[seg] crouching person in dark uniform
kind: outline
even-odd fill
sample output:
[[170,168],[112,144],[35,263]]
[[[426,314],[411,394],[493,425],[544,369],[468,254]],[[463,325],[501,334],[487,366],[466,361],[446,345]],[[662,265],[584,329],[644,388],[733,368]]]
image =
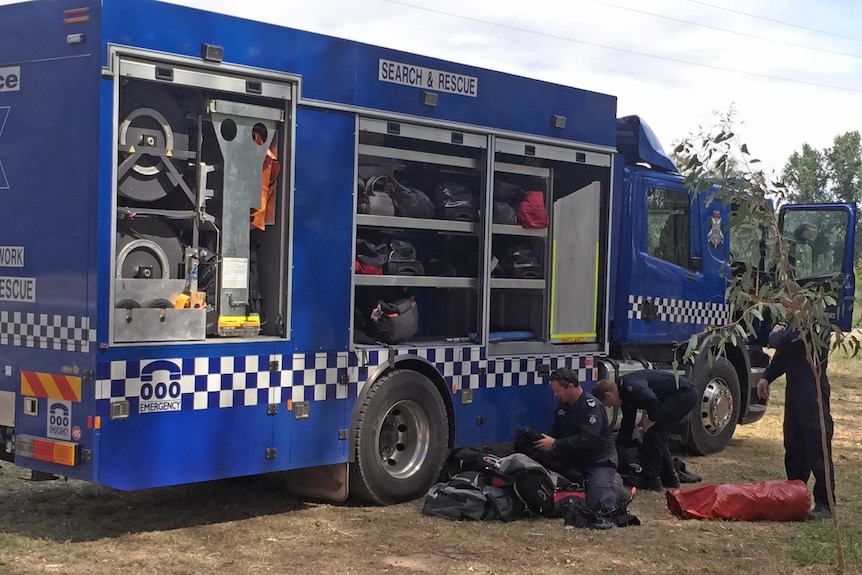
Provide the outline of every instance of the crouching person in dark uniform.
[[670,434],[697,404],[697,391],[693,384],[682,375],[676,376],[672,373],[652,370],[641,370],[625,375],[618,384],[609,380],[601,380],[593,387],[593,393],[606,407],[621,407],[623,416],[617,440],[623,443],[630,442],[634,433],[637,410],[644,410],[644,415],[640,425],[644,433],[640,456],[641,474],[635,487],[650,490],[660,490],[662,486],[675,488],[680,486],[669,448]]
[[550,385],[559,402],[555,410],[554,421],[551,431],[534,442],[535,458],[546,467],[565,476],[570,476],[573,469],[580,473],[585,481],[586,506],[600,516],[610,514],[618,505],[618,496],[614,486],[617,463],[617,453],[605,410],[599,401],[580,387],[576,372],[568,368],[559,368],[550,374]]

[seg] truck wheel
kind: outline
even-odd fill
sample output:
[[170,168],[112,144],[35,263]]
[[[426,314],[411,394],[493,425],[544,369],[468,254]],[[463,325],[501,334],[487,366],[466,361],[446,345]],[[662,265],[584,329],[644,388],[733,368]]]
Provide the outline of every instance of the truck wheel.
[[448,443],[448,420],[443,400],[433,383],[424,375],[408,370],[396,370],[384,376],[373,384],[361,405],[356,429],[355,460],[350,466],[350,494],[372,503],[386,505],[414,499],[423,495],[437,479],[445,460]]
[[738,376],[732,365],[727,358],[717,358],[713,366],[705,366],[700,377],[695,378],[700,400],[691,413],[687,445],[695,454],[706,455],[724,450],[730,441],[739,419],[740,402],[740,386]]

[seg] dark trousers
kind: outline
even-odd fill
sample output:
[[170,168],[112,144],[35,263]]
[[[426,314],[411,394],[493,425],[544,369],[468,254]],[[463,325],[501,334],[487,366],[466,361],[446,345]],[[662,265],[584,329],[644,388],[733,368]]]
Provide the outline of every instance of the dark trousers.
[[598,513],[606,514],[614,510],[619,504],[618,496],[614,486],[614,479],[617,472],[615,468],[611,467],[593,467],[582,470],[585,480],[585,488],[586,504],[589,509]]
[[785,471],[789,480],[798,479],[807,483],[812,473],[815,480],[813,495],[816,504],[828,505],[827,488],[834,493],[834,468],[832,460],[832,441],[834,426],[829,407],[828,388],[823,392],[826,397],[824,404],[824,417],[826,426],[828,453],[828,459],[832,481],[828,488],[825,475],[825,468],[820,430],[819,416],[816,404],[812,405],[810,401],[798,401],[799,398],[793,396],[793,391],[788,385],[784,422]]
[[591,510],[598,513],[607,513],[614,510],[618,504],[618,496],[614,484],[614,479],[617,472],[616,466],[609,462],[607,466],[580,466],[574,465],[562,457],[552,455],[548,452],[532,449],[530,453],[524,453],[541,464],[547,469],[553,471],[574,482],[583,485],[587,507]]
[[643,477],[648,480],[658,479],[663,470],[668,474],[673,471],[672,458],[669,448],[669,439],[671,433],[693,408],[696,404],[698,395],[694,388],[686,387],[680,389],[660,403],[655,423],[647,431],[644,435],[640,462]]

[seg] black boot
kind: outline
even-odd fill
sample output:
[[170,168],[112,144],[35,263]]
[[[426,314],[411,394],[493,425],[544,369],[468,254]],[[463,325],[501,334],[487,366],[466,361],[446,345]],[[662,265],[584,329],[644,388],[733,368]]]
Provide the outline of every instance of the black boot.
[[661,491],[662,487],[662,481],[657,477],[652,477],[640,476],[635,483],[635,487],[640,490]]
[[828,504],[820,503],[815,503],[814,507],[808,514],[806,519],[810,521],[817,520],[823,520],[831,518],[831,512]]
[[564,514],[564,521],[566,526],[602,530],[611,529],[617,525],[605,517],[588,509],[580,508],[575,508]]
[[675,489],[680,488],[681,484],[678,474],[675,471],[671,473],[667,473],[663,472],[661,476],[661,486],[665,488],[670,488]]

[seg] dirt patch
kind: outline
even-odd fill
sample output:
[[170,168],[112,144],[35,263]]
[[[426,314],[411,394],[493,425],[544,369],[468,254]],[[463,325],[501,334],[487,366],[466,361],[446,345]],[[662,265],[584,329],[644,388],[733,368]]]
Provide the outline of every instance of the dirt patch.
[[[707,575],[831,573],[826,564],[801,565],[790,552],[796,540],[811,538],[811,524],[750,523],[683,521],[671,516],[662,493],[639,493],[631,508],[644,525],[601,532],[566,528],[561,520],[522,520],[511,523],[456,523],[421,515],[422,500],[388,507],[319,503],[288,496],[280,476],[257,477],[127,493],[75,481],[32,482],[26,479],[30,473],[3,462],[0,466],[0,570],[11,575],[45,573],[73,575],[148,573],[173,574],[224,573],[230,574],[303,573],[472,573],[481,574],[526,573],[593,575],[606,573]],[[762,422],[740,428],[726,452],[708,457],[684,457],[689,469],[711,482],[741,482],[783,477],[781,431],[781,384],[775,387],[773,405]],[[862,524],[862,443],[857,439],[862,417],[856,408],[862,387],[856,377],[833,377],[833,411],[836,420],[835,459],[841,522],[848,526]],[[848,572],[859,573],[859,562],[852,562]]]

